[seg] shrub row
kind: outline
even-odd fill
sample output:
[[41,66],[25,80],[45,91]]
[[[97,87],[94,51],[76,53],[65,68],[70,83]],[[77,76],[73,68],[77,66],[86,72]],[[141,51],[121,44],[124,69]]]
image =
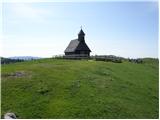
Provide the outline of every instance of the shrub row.
[[118,63],[122,63],[123,58],[111,55],[108,55],[104,56],[94,56],[93,58],[97,61],[102,61],[111,62]]
[[139,58],[137,59],[128,59],[129,62],[135,63],[140,64],[138,63],[143,63],[143,60]]
[[25,60],[15,59],[11,59],[5,58],[1,58],[1,64],[7,64],[19,62],[23,62]]

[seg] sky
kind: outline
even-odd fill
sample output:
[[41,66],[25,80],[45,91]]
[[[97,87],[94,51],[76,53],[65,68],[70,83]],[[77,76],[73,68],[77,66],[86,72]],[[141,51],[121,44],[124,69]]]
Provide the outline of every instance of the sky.
[[0,4],[2,8],[2,22],[1,20],[3,30],[2,45],[2,49],[1,56],[5,57],[16,56],[32,56],[47,57],[51,57],[55,55],[60,55],[64,54],[64,50],[68,45],[71,40],[76,38],[81,26],[86,35],[85,36],[85,40],[87,44],[91,50],[91,55],[114,55],[118,56],[135,58],[144,57],[158,57],[158,2],[154,1],[143,1],[139,2],[135,1],[130,2],[124,1],[118,2],[106,2],[41,2],[24,3],[16,2],[14,3],[8,2]]

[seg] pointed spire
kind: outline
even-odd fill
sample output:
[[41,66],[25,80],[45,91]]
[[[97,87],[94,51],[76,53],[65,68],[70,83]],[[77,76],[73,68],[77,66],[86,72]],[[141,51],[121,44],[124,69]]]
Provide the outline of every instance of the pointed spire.
[[82,25],[81,28],[81,29],[79,33],[77,34],[80,35],[85,35],[85,34],[82,29]]
[[81,29],[79,33],[78,34],[78,40],[80,41],[84,41],[85,37],[84,39],[85,35],[85,34],[82,29],[82,25],[81,28]]

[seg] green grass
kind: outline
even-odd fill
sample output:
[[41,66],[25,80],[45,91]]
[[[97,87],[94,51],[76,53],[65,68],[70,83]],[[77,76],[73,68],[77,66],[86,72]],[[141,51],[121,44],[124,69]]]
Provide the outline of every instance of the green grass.
[[[120,63],[115,63],[98,61],[76,60],[64,60],[45,59],[33,61],[5,65],[2,65],[2,79],[1,83],[2,93],[2,115],[7,112],[13,112],[20,118],[116,118],[149,118],[158,118],[159,109],[158,84],[158,60],[154,59],[144,59],[145,62],[142,64],[138,64],[126,62]],[[11,75],[17,72],[21,72],[24,73],[20,76]]]

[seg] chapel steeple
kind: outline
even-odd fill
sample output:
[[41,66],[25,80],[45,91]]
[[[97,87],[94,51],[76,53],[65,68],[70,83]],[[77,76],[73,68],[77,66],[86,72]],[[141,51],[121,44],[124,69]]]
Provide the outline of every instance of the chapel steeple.
[[84,36],[85,38],[85,33],[83,31],[81,26],[81,29],[79,33],[78,34],[78,39],[79,41],[83,41],[83,43],[85,39]]

